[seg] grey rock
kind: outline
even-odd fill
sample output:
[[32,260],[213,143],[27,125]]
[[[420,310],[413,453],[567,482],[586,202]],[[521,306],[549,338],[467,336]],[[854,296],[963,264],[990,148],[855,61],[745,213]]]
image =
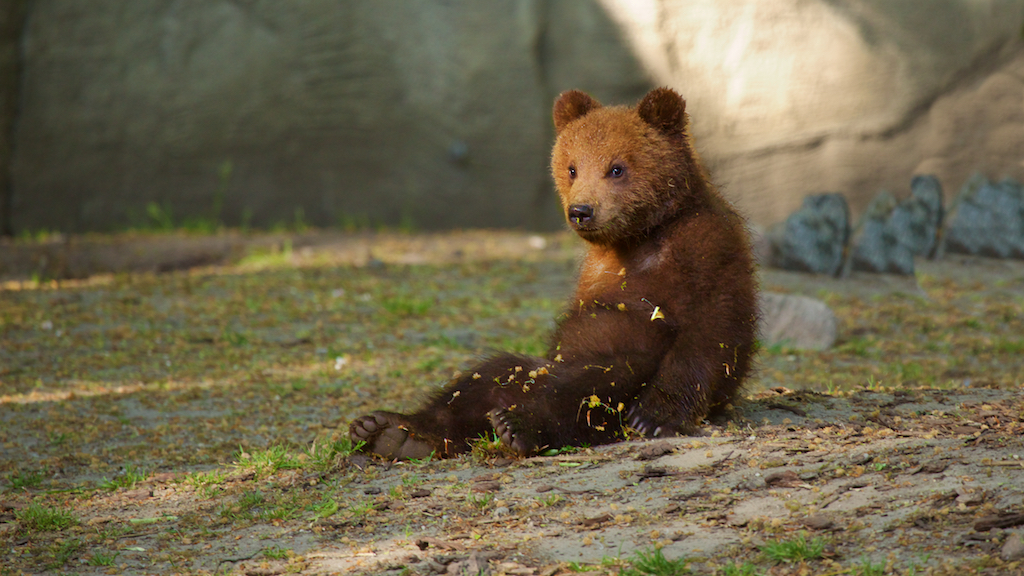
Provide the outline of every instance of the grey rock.
[[945,250],[950,252],[1001,258],[1024,258],[1024,192],[1020,183],[1007,178],[996,185],[979,174],[975,174],[965,184],[958,198],[945,235]]
[[832,310],[822,301],[809,297],[769,292],[762,292],[760,304],[761,319],[760,332],[763,341],[769,345],[779,344],[799,349],[823,350],[832,347],[837,339],[838,321]]
[[939,180],[933,175],[918,175],[913,178],[911,185],[911,197],[897,206],[894,210],[890,220],[900,243],[905,246],[916,256],[930,257],[934,254],[940,228],[944,217],[943,192]]
[[854,247],[851,262],[853,270],[882,273],[913,274],[913,254],[907,245],[902,244],[891,219],[898,204],[895,198],[888,191],[883,191],[874,198],[863,216],[852,241]]
[[837,192],[806,196],[800,209],[789,216],[781,227],[776,227],[768,233],[771,246],[771,264],[784,269],[836,275],[842,270],[844,249],[850,237],[849,211],[845,198]]

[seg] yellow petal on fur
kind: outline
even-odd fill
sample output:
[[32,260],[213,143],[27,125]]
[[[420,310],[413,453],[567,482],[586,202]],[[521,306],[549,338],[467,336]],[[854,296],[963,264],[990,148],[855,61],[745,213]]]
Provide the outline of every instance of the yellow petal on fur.
[[652,321],[659,319],[664,319],[665,317],[658,306],[655,306],[655,307],[650,319]]

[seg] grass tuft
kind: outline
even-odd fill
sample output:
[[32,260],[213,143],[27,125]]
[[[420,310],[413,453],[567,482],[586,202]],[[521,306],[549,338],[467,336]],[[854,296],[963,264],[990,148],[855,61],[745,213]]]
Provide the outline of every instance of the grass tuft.
[[59,531],[78,523],[78,519],[72,512],[54,507],[45,507],[35,501],[25,508],[15,513],[16,519],[27,529],[41,531]]

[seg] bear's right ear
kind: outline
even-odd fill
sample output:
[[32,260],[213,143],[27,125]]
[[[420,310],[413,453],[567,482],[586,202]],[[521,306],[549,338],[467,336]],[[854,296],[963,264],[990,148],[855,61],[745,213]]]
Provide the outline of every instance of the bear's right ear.
[[676,134],[684,132],[686,128],[685,101],[678,93],[669,88],[662,87],[650,91],[639,104],[637,110],[640,117],[649,125],[666,134]]
[[553,117],[556,133],[559,133],[572,121],[583,116],[592,110],[602,106],[598,101],[582,91],[576,90],[570,90],[562,93],[555,102],[553,109]]

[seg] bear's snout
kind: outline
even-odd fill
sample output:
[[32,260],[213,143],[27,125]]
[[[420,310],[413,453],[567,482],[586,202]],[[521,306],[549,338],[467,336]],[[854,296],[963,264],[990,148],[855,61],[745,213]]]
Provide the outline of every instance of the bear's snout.
[[588,204],[572,204],[568,210],[568,218],[571,224],[577,228],[586,228],[591,224],[594,214],[594,210],[592,206]]

